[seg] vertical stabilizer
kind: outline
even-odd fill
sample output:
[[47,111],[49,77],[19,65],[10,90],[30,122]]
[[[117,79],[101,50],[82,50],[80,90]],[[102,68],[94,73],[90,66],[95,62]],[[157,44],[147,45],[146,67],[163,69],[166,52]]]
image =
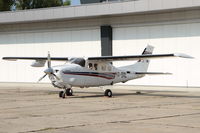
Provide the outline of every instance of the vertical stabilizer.
[[147,45],[147,46],[144,50],[142,54],[142,55],[146,55],[150,54],[151,55],[153,53],[154,47],[150,45]]
[[[136,62],[133,66],[134,71],[139,72],[146,72],[148,68],[149,64],[150,61],[146,59],[142,60],[138,60],[137,63]],[[153,53],[154,47],[150,45],[147,45],[147,46],[142,53],[142,55],[149,55]]]

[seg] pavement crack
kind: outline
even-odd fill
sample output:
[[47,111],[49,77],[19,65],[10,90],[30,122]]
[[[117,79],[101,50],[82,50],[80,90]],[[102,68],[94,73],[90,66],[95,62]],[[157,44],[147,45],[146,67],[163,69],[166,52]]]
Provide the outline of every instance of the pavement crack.
[[73,125],[69,126],[57,127],[49,127],[37,130],[26,131],[24,132],[18,132],[21,133],[31,133],[44,131],[55,130],[60,129],[64,129],[76,127],[81,127],[89,125],[93,125],[91,124],[82,124],[78,125]]
[[[92,123],[84,124],[74,125],[59,127],[49,127],[41,129],[28,131],[22,132],[19,133],[29,133],[36,132],[47,131],[60,129],[64,129],[77,127],[81,127],[93,125],[97,125],[102,124],[100,125],[106,124],[121,123],[125,123],[123,124],[128,123],[142,121],[154,120],[163,119],[171,118],[176,117],[180,117],[189,116],[196,115],[200,115],[200,113],[192,113],[188,114],[182,114],[172,115],[164,116],[152,117],[139,119],[127,120],[112,121],[108,122],[100,123]],[[200,128],[198,127],[183,126],[177,125],[167,125],[170,126],[174,126],[185,127],[196,128]]]
[[183,114],[171,115],[165,116],[153,117],[138,119],[129,120],[123,121],[117,121],[107,122],[110,123],[127,123],[139,121],[155,120],[159,119],[163,119],[177,117],[191,116],[194,115],[200,115],[200,113],[191,113],[189,114]]
[[200,128],[200,127],[190,126],[184,125],[170,124],[162,124],[154,123],[150,123],[156,125],[161,125],[173,127],[178,127],[191,128]]

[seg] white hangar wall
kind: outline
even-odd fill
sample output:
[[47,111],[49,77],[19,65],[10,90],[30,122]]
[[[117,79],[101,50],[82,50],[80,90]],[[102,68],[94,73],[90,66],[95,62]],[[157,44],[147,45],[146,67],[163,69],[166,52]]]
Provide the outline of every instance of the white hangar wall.
[[[70,28],[64,29],[66,28],[54,29],[42,30],[22,31],[18,31],[6,32],[0,33],[0,59],[1,57],[0,64],[1,67],[0,72],[1,73],[0,80],[2,82],[36,82],[43,74],[44,76],[43,70],[46,68],[34,68],[29,65],[33,62],[31,61],[19,61],[15,62],[2,60],[2,56],[36,56],[34,57],[43,56],[47,56],[47,52],[50,51],[52,56],[57,57],[70,57],[97,56],[101,56],[100,31],[99,27],[87,27],[83,28],[74,28],[70,29]],[[65,62],[52,62],[52,65],[63,64]],[[43,82],[49,82],[48,78],[44,78]]]
[[[109,3],[63,8],[55,8],[14,12],[0,13],[0,58],[4,56],[47,56],[47,51],[51,51],[52,56],[101,56],[100,26],[109,25],[113,27],[113,55],[120,55],[141,54],[144,48],[148,44],[153,45],[155,49],[154,53],[166,53],[177,52],[186,53],[195,57],[195,60],[189,60],[177,58],[173,59],[152,60],[149,67],[149,71],[157,71],[172,72],[174,75],[162,76],[146,76],[145,78],[131,81],[125,84],[141,85],[192,86],[200,86],[200,79],[198,76],[200,73],[199,67],[200,63],[199,45],[200,41],[200,17],[199,2],[185,0],[174,4],[174,0],[153,4],[147,0],[141,0],[122,3]],[[30,66],[31,62],[29,61],[22,61],[14,62],[4,61],[0,59],[1,73],[0,82],[35,82],[44,74],[43,71],[46,68],[34,68]],[[133,62],[122,62],[114,64],[121,65],[129,64]],[[62,64],[62,62],[53,62],[53,64]],[[50,82],[47,78],[42,82]],[[103,8],[106,10],[98,10]]]
[[[113,55],[121,55],[140,54],[146,46],[148,44],[155,46],[154,54],[169,53],[186,53],[196,58],[194,59],[185,59],[181,58],[165,59],[161,59],[151,60],[150,66],[148,71],[153,72],[170,72],[174,75],[160,76],[147,76],[142,79],[133,80],[125,84],[134,85],[144,85],[179,86],[200,86],[200,80],[199,76],[200,72],[200,52],[199,54],[200,46],[200,20],[193,20],[195,21],[190,20],[189,22],[179,21],[181,22],[173,22],[153,23],[139,24],[131,25],[117,26],[113,28]],[[133,62],[118,62],[117,65],[129,64]]]

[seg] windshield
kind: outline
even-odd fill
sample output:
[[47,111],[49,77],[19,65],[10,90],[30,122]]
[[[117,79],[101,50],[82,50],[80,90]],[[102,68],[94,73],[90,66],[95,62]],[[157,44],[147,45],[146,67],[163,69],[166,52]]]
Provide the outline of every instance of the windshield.
[[86,62],[84,58],[71,58],[70,61],[72,64],[77,64],[83,67],[85,67],[85,62]]

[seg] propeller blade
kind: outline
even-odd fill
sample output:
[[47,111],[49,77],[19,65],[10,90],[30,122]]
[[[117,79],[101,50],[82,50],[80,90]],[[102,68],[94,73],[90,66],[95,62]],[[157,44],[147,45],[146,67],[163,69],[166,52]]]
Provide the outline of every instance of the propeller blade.
[[60,78],[53,73],[52,75],[56,77],[57,80],[60,80]]
[[49,69],[51,67],[51,63],[50,52],[48,50],[48,55],[47,59],[49,60],[47,60],[48,66]]
[[44,77],[48,74],[45,74],[45,75],[41,77],[38,81],[39,82],[44,78],[46,78]]

